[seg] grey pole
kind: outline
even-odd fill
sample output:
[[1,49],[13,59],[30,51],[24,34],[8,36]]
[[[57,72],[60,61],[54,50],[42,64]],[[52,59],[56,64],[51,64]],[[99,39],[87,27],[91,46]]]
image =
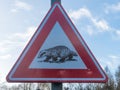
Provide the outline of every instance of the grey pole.
[[[51,88],[51,90],[62,90],[62,83],[54,82],[56,83],[52,83]],[[55,2],[59,2],[61,5],[61,0],[51,0],[51,5],[52,7]]]
[[52,83],[51,90],[62,90],[62,83]]
[[61,5],[61,0],[51,0],[51,7],[55,2],[59,2]]

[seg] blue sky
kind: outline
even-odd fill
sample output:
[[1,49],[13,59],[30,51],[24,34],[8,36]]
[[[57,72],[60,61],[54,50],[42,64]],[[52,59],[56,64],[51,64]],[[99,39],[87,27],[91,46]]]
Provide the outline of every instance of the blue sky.
[[[116,69],[120,64],[120,35],[120,1],[118,0],[62,0],[62,5],[74,24],[78,30],[93,53],[102,67],[108,66],[112,73],[114,74]],[[5,78],[8,73],[16,61],[22,51],[35,31],[50,8],[50,0],[1,0],[0,7],[0,80],[5,82]]]

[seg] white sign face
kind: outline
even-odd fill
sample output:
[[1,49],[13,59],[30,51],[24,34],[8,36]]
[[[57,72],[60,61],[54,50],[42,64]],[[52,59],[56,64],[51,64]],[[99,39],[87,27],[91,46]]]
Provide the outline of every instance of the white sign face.
[[[39,68],[46,69],[87,69],[87,68],[80,56],[79,56],[77,52],[71,43],[69,39],[58,22],[56,22],[56,23],[51,31],[40,49],[34,59],[30,65],[29,69],[30,68],[33,69],[37,68],[38,70]],[[71,51],[73,54],[71,58],[68,58],[71,56],[67,56],[66,58],[66,53],[70,53]],[[54,58],[46,58],[53,55],[54,52]],[[40,57],[40,53],[42,54],[46,53],[45,55]],[[64,60],[60,60],[63,59],[64,56],[65,57]],[[60,50],[63,52],[58,51]],[[47,53],[47,57],[46,55]],[[75,54],[77,55],[74,55]]]

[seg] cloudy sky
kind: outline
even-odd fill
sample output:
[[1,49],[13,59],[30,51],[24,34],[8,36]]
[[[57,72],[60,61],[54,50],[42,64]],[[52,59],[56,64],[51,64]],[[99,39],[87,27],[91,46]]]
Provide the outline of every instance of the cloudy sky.
[[[118,0],[62,0],[62,5],[76,27],[93,53],[102,67],[108,66],[112,73],[114,74],[116,69],[120,64],[120,12],[120,1]],[[1,0],[0,5],[0,81],[5,81],[5,78],[8,73],[14,64],[26,45],[40,23],[50,8],[50,0]]]

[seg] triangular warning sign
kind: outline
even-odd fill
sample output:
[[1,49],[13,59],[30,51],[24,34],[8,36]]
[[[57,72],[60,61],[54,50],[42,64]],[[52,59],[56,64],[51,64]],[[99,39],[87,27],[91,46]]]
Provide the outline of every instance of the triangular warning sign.
[[10,72],[7,77],[8,82],[105,82],[107,81],[107,77],[88,47],[80,35],[71,21],[62,7],[59,3],[55,3],[46,16],[31,39],[26,47],[18,59],[16,63]]

